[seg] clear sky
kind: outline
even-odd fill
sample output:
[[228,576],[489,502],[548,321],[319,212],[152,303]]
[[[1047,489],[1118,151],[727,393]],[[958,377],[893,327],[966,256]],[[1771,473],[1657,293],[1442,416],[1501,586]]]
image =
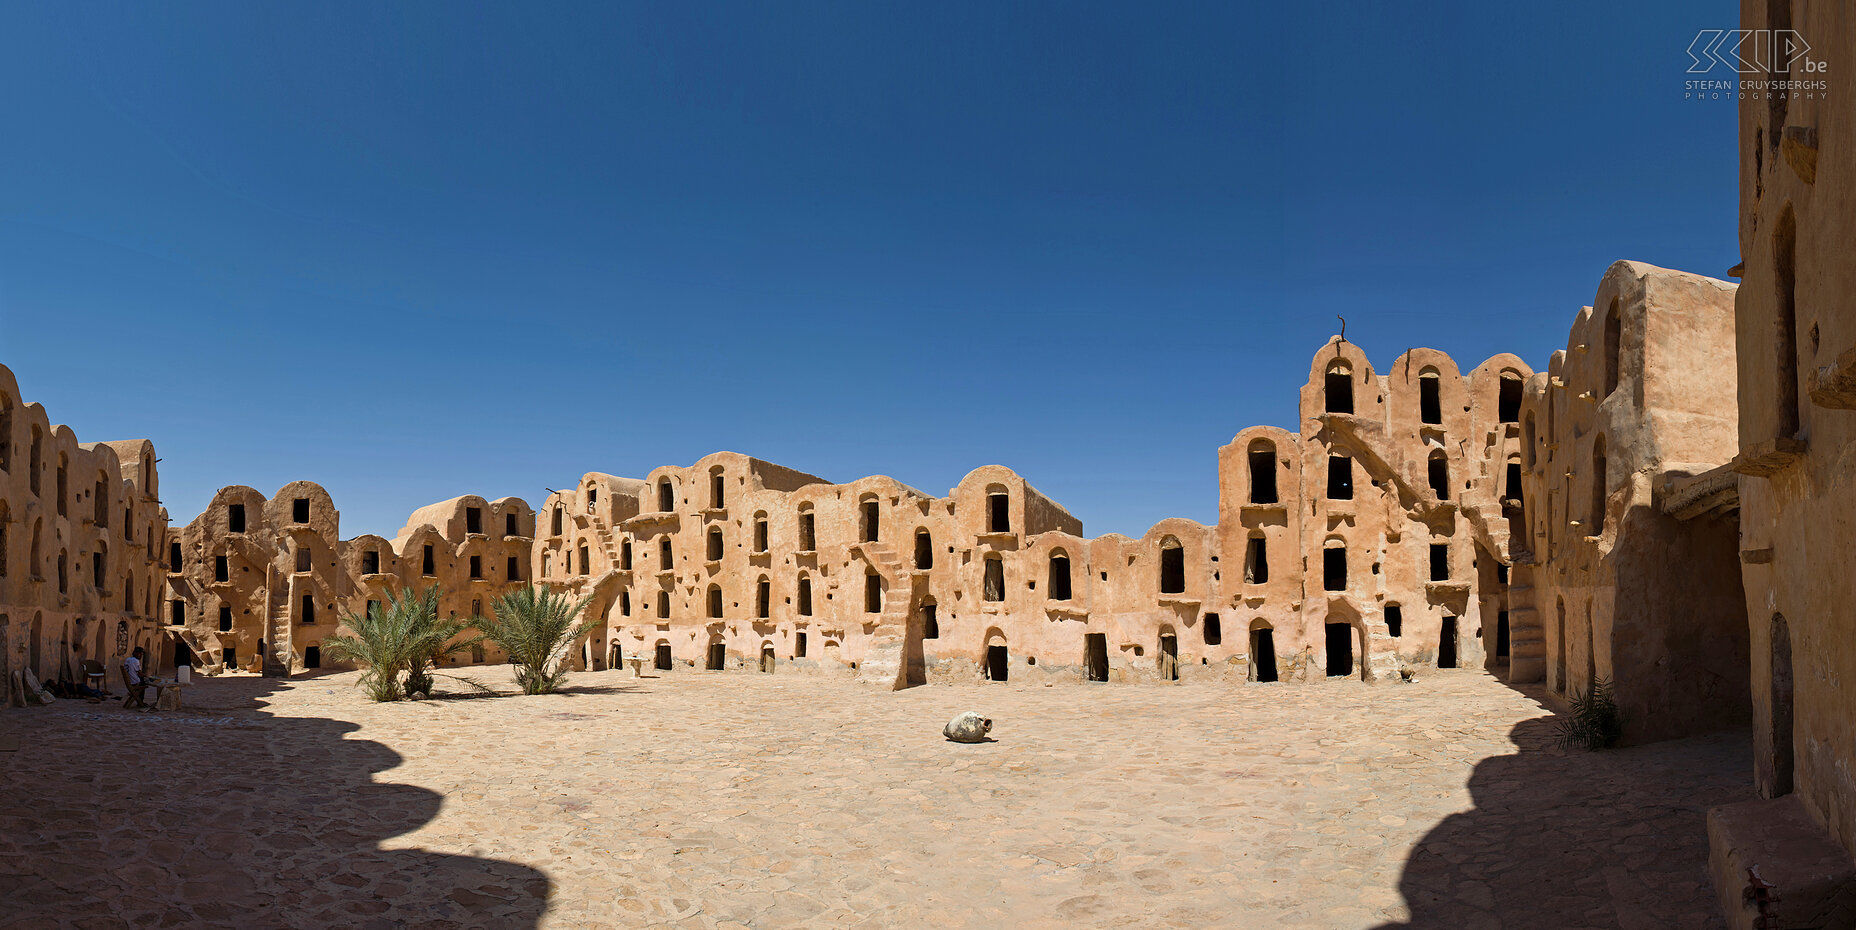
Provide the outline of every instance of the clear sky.
[[343,535],[394,532],[415,506],[466,493],[540,499],[591,469],[631,476],[727,448],[842,481],[884,473],[936,495],[988,462],[1011,466],[1082,519],[1087,532],[1137,534],[1168,515],[1216,521],[1216,450],[1247,424],[1295,426],[1297,389],[1339,314],[1381,370],[1412,345],[1446,350],[1466,369],[1503,350],[1543,366],[1612,259],[1629,258],[1719,276],[1736,262],[1734,105],[1682,100],[1686,48],[1698,29],[1737,26],[1736,3],[1344,4],[713,2],[651,4],[8,4],[0,10],[0,362],[83,441],[151,437],[162,456],[162,495],[176,523],[192,519],[221,485],[320,481],[343,512]]

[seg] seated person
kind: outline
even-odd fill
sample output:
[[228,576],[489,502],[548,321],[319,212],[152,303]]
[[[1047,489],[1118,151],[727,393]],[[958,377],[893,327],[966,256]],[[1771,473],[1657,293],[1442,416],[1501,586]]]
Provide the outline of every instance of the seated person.
[[124,708],[144,707],[148,706],[144,700],[144,693],[149,686],[142,676],[142,660],[146,651],[141,647],[136,647],[128,658],[122,663],[122,675],[128,694],[123,703]]

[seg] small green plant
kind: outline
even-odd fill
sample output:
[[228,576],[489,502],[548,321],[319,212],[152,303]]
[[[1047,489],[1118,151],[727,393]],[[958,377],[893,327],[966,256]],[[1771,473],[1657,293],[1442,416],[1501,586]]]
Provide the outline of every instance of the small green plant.
[[477,618],[475,622],[488,639],[503,649],[516,667],[516,678],[525,695],[553,693],[568,677],[564,665],[567,653],[583,634],[583,625],[577,618],[592,596],[575,600],[546,586],[526,585],[505,594],[495,602],[492,616]]
[[384,604],[373,604],[362,616],[346,612],[340,620],[346,632],[325,639],[323,645],[324,654],[335,661],[351,661],[365,666],[366,670],[358,682],[375,702],[399,701],[403,695],[400,675],[407,668],[418,632],[424,621],[422,598],[409,592],[395,592]]
[[1622,718],[1613,694],[1611,682],[1607,679],[1599,679],[1583,694],[1575,692],[1571,702],[1571,714],[1560,719],[1558,743],[1563,750],[1579,747],[1592,751],[1616,747],[1622,736]]

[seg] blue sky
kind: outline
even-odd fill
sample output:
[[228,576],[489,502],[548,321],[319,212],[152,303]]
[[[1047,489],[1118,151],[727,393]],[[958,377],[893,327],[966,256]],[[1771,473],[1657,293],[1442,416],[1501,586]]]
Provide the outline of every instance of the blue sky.
[[0,19],[0,362],[82,440],[152,437],[163,458],[163,498],[178,523],[192,518],[220,485],[320,481],[343,511],[343,534],[392,533],[415,506],[464,493],[539,499],[591,469],[632,476],[728,448],[841,481],[884,473],[939,495],[980,464],[1010,465],[1081,518],[1088,533],[1139,533],[1164,516],[1216,520],[1216,448],[1250,423],[1294,426],[1296,390],[1339,315],[1381,369],[1409,346],[1439,347],[1467,368],[1502,350],[1543,366],[1610,261],[1626,257],[1719,276],[1736,261],[1734,106],[1683,101],[1684,50],[1698,29],[1736,26],[1736,4],[1347,4],[806,3],[584,4],[8,4]]

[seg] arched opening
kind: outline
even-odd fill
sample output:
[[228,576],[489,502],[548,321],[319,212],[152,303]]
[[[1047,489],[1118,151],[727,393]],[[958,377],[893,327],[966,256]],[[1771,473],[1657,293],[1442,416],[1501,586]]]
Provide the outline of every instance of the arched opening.
[[1505,465],[1503,498],[1513,502],[1518,507],[1524,507],[1522,476],[1523,474],[1520,462],[1514,458],[1510,458]]
[[1085,641],[1085,663],[1087,680],[1093,682],[1107,682],[1109,678],[1109,666],[1106,633],[1086,633],[1084,637]]
[[58,461],[56,469],[56,511],[59,516],[68,516],[68,456],[61,452],[58,457]]
[[1328,460],[1327,493],[1328,500],[1353,500],[1352,466],[1351,457],[1343,455],[1329,455]]
[[1323,551],[1323,590],[1333,592],[1346,591],[1348,577],[1347,554],[1344,542],[1337,540],[1329,540],[1325,545]]
[[34,424],[31,428],[31,438],[29,446],[28,473],[29,488],[32,494],[36,496],[41,495],[42,430]]
[[1777,797],[1789,794],[1794,790],[1795,749],[1794,744],[1794,714],[1795,692],[1792,657],[1792,646],[1787,622],[1782,615],[1775,614],[1772,619],[1770,649],[1770,708],[1772,779],[1769,797]]
[[1606,520],[1606,502],[1608,493],[1605,437],[1601,434],[1594,441],[1591,472],[1592,478],[1590,508],[1587,535],[1595,537],[1603,534]]
[[863,542],[878,542],[880,537],[880,502],[873,498],[862,501],[860,505],[860,537]]
[[[612,669],[622,669],[624,657],[620,642],[616,638],[609,644],[608,667]],[[473,657],[475,661],[481,662],[481,658]]]
[[1175,681],[1179,679],[1178,666],[1178,644],[1176,634],[1170,631],[1162,631],[1159,636],[1159,645],[1157,657],[1157,670],[1160,679],[1164,681]]
[[661,671],[671,669],[673,664],[671,645],[667,640],[659,640],[655,646],[654,668]]
[[[633,556],[632,541],[628,538],[621,541],[620,554],[621,569],[628,571],[632,570],[633,564]],[[512,574],[511,580],[515,580]]]
[[1450,485],[1448,461],[1443,450],[1433,450],[1428,457],[1428,485],[1439,501],[1450,500]]
[[760,652],[760,662],[759,669],[761,673],[768,674],[774,673],[777,662],[775,648],[771,642],[763,642]]
[[1176,594],[1185,592],[1185,563],[1183,547],[1177,538],[1168,535],[1160,542],[1159,589],[1161,594]]
[[669,478],[662,478],[658,483],[657,491],[658,503],[658,510],[662,512],[669,512],[674,510],[675,503],[673,486]]
[[542,556],[541,571],[544,578],[551,576],[552,568],[552,552],[544,552]]
[[1388,636],[1399,639],[1402,635],[1402,606],[1398,604],[1387,604],[1384,609],[1384,621],[1387,627]]
[[803,575],[798,579],[796,598],[798,615],[809,616],[813,615],[812,592],[812,585],[809,577]]
[[725,507],[725,477],[722,468],[718,466],[712,469],[710,478],[711,498],[711,509],[721,509]]
[[805,658],[807,655],[807,634],[803,629],[794,633],[794,658]]
[[1003,682],[1009,679],[1009,648],[1003,636],[997,633],[988,636],[988,644],[986,650],[985,677],[987,681]]
[[1250,484],[1250,502],[1260,504],[1273,504],[1279,501],[1277,482],[1277,467],[1274,444],[1267,441],[1258,441],[1253,443],[1248,453],[1248,460]]
[[815,515],[809,504],[803,507],[799,513],[799,552],[816,552]]
[[716,562],[722,560],[724,547],[722,531],[720,527],[711,527],[706,534],[707,546],[706,557],[708,562]]
[[1442,425],[1440,378],[1439,373],[1434,368],[1426,368],[1419,375],[1420,401],[1420,422],[1427,425]]
[[1350,414],[1354,412],[1353,388],[1350,376],[1350,372],[1344,364],[1336,364],[1328,369],[1325,377],[1324,388],[1325,411],[1329,413]]
[[670,593],[664,590],[660,590],[657,595],[657,616],[660,618],[669,618],[671,610],[671,600]]
[[723,617],[723,591],[718,585],[710,585],[707,592],[708,617],[714,619]]
[[1802,426],[1798,385],[1798,357],[1795,288],[1796,284],[1795,252],[1796,244],[1796,219],[1789,202],[1783,209],[1774,230],[1772,243],[1775,279],[1776,315],[1775,319],[1777,398],[1777,439],[1794,438]]
[[929,570],[933,568],[934,557],[932,539],[928,530],[924,528],[917,530],[915,537],[914,558],[915,568],[919,570]]
[[711,642],[708,647],[707,652],[706,669],[715,671],[724,670],[726,666],[726,644],[719,639]]
[[1498,399],[1498,418],[1501,423],[1514,423],[1519,421],[1523,384],[1518,374],[1504,371],[1500,377]]
[[1250,639],[1250,661],[1249,680],[1256,682],[1278,682],[1278,672],[1276,654],[1273,638],[1273,629],[1266,623],[1259,621],[1251,628]]
[[883,594],[881,577],[876,572],[866,572],[864,586],[864,609],[866,613],[880,613],[882,610]]
[[669,535],[660,537],[659,546],[660,571],[670,571],[674,569],[672,543]]
[[553,509],[551,515],[551,535],[558,536],[563,533],[563,508],[557,504]]
[[1601,400],[1614,392],[1620,381],[1621,359],[1621,325],[1620,304],[1618,298],[1614,297],[1609,306],[1604,323],[1603,336],[1603,393]]
[[938,624],[937,605],[932,597],[924,598],[921,607],[923,626],[923,639],[937,639],[941,636]]
[[1442,621],[1440,633],[1437,664],[1439,668],[1453,669],[1458,667],[1458,619],[1453,616],[1445,616]]
[[321,665],[320,647],[316,645],[306,646],[304,653],[304,667],[307,669],[319,669]]
[[1330,622],[1325,624],[1326,642],[1326,677],[1350,677],[1354,670],[1353,641],[1353,628],[1351,624]]
[[769,521],[766,512],[757,512],[754,517],[753,537],[754,553],[766,553],[769,548]]
[[983,569],[983,600],[990,602],[1000,602],[1004,600],[1004,591],[1005,585],[1002,558],[996,554],[988,553],[985,558]]
[[771,600],[771,588],[770,579],[763,574],[758,580],[756,586],[756,618],[765,619],[770,618]]
[[1509,659],[1511,646],[1509,612],[1505,610],[1499,610],[1497,616],[1495,649],[1494,654],[1498,663],[1504,663]]
[[1556,604],[1555,657],[1554,691],[1564,696],[1567,692],[1566,673],[1567,666],[1566,655],[1566,612],[1564,598],[1558,598]]
[[1064,551],[1060,549],[1051,552],[1048,569],[1047,597],[1052,600],[1068,600],[1072,599],[1071,570],[1070,559]]
[[988,533],[1010,533],[1010,519],[1009,494],[1002,488],[988,490]]
[[[578,547],[579,565],[579,574],[584,575],[590,574],[590,549],[587,544],[583,543]],[[480,577],[481,573],[479,569],[478,575],[473,577]],[[428,571],[427,574],[433,574]],[[429,552],[430,547],[427,547]]]
[[[232,632],[234,619],[231,607],[222,604],[218,609],[218,628],[220,632]],[[374,602],[370,602],[369,611],[370,616],[377,612],[374,606]]]
[[1208,613],[1201,620],[1204,645],[1212,646],[1220,645],[1222,641],[1221,623],[1219,613]]
[[1255,531],[1247,540],[1244,568],[1244,581],[1248,584],[1263,584],[1269,581],[1269,567],[1266,538],[1261,531]]

